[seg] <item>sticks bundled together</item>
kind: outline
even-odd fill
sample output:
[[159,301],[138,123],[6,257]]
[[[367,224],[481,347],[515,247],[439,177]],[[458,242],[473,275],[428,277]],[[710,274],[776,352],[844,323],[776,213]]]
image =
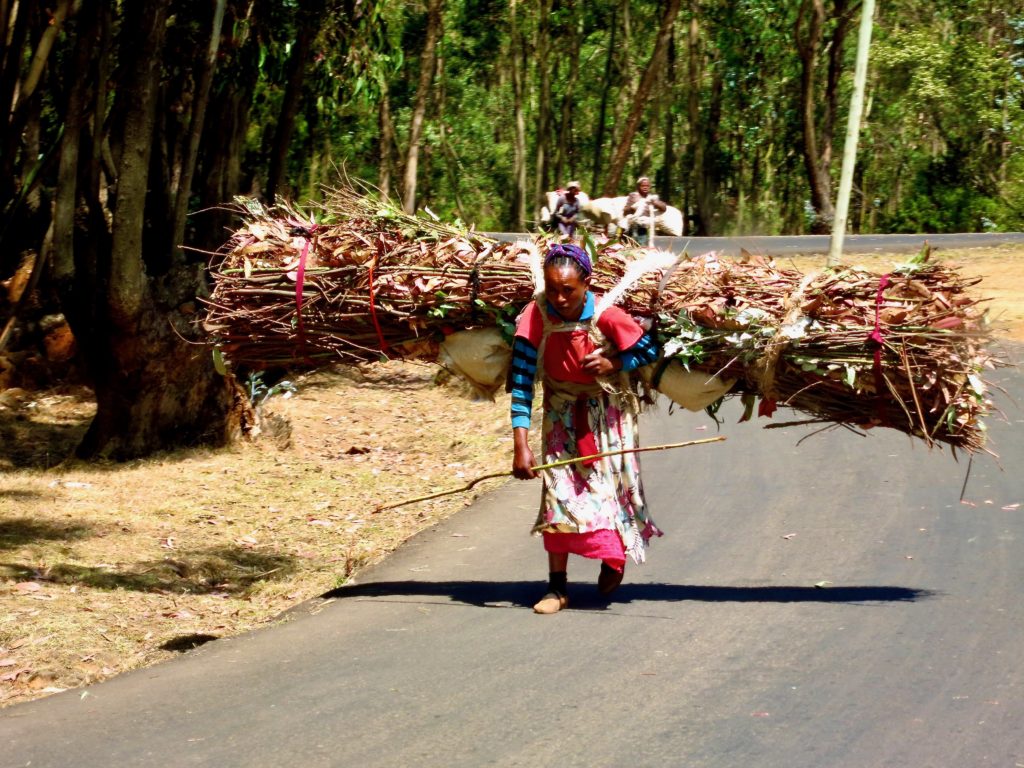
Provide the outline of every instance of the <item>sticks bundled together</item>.
[[256,369],[279,365],[359,362],[388,357],[434,359],[442,332],[508,321],[534,294],[529,265],[515,260],[517,249],[459,228],[406,215],[384,203],[379,203],[348,190],[334,191],[325,207],[329,223],[316,226],[283,206],[271,211],[247,200],[241,210],[248,220],[227,244],[224,255],[213,266],[214,287],[207,324],[230,361]]
[[[651,319],[664,351],[663,365],[676,365],[738,381],[734,389],[750,402],[760,395],[759,414],[770,416],[777,403],[812,414],[812,420],[862,426],[890,426],[924,439],[974,451],[985,445],[981,418],[991,407],[981,372],[999,363],[984,347],[988,337],[978,300],[967,292],[973,284],[949,268],[928,262],[927,254],[886,276],[850,268],[805,275],[756,257],[731,262],[709,254],[692,259],[655,254],[648,269],[637,269],[638,252],[613,243],[599,250],[592,285],[631,313]],[[535,293],[536,265],[523,255],[529,246],[497,242],[469,230],[403,214],[387,204],[346,189],[331,192],[317,226],[286,207],[269,210],[246,200],[239,204],[245,220],[212,266],[214,286],[206,325],[230,362],[251,368],[364,361],[392,357],[434,360],[444,334],[469,328],[498,326],[510,338],[515,317]]]
[[989,335],[978,299],[967,292],[978,280],[965,280],[950,268],[927,262],[927,253],[886,276],[849,268],[804,275],[755,258],[740,264],[706,256],[682,264],[660,298],[659,331],[666,355],[697,369],[740,379],[738,387],[763,398],[758,413],[770,416],[777,403],[813,414],[816,420],[864,426],[891,426],[923,438],[977,451],[984,445],[980,419],[991,407],[982,373],[1000,363],[985,347]]

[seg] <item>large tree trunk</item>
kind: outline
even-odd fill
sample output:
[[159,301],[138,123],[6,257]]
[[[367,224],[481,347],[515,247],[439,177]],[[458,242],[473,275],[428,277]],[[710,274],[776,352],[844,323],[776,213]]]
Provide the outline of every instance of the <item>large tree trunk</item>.
[[559,123],[555,175],[556,181],[561,182],[567,180],[569,176],[575,176],[575,160],[576,156],[573,152],[572,115],[574,94],[579,77],[579,45],[578,41],[579,22],[576,17],[574,0],[567,0],[566,9],[570,17],[568,42],[569,72],[566,84],[562,93],[561,112]]
[[158,450],[201,445],[216,446],[226,445],[241,436],[255,421],[245,394],[231,375],[222,376],[214,371],[209,348],[202,344],[194,346],[182,341],[179,333],[195,334],[195,328],[180,314],[186,304],[165,303],[166,299],[195,295],[197,288],[195,274],[182,269],[175,276],[178,297],[160,296],[137,316],[133,333],[110,341],[93,378],[98,412],[77,451],[80,458],[99,457],[122,460],[148,455]]
[[312,45],[320,29],[320,17],[324,4],[323,0],[307,0],[304,11],[300,16],[299,29],[288,63],[288,78],[285,93],[278,118],[272,146],[265,197],[272,203],[279,192],[286,170],[292,135],[294,131],[296,116],[300,104],[307,66],[312,52]]
[[[803,0],[796,23],[794,35],[801,60],[800,106],[803,137],[803,159],[811,194],[811,204],[814,210],[814,219],[811,225],[812,232],[829,233],[834,215],[831,185],[831,147],[838,82],[842,52],[843,21],[837,29],[837,47],[833,45],[825,97],[822,104],[822,129],[819,134],[818,119],[819,102],[817,84],[817,68],[823,45],[826,14],[823,0]],[[842,0],[836,0],[837,11],[846,4]]]
[[113,201],[108,258],[101,259],[95,272],[77,268],[90,259],[76,252],[71,276],[66,251],[61,254],[58,285],[76,336],[84,340],[97,401],[97,413],[78,451],[80,456],[122,459],[149,454],[156,449],[195,444],[222,444],[238,434],[250,413],[244,396],[232,377],[217,374],[208,347],[187,342],[198,330],[186,312],[195,312],[194,297],[201,286],[201,269],[183,267],[156,280],[146,275],[142,254],[151,148],[154,142],[156,96],[161,73],[161,56],[170,0],[161,0],[126,9],[120,34],[133,45],[121,47],[126,54],[116,92],[123,114],[117,152],[117,193]]
[[406,213],[413,214],[416,210],[418,164],[423,124],[425,119],[428,97],[435,73],[437,56],[436,51],[441,32],[443,4],[442,0],[429,0],[426,37],[420,60],[420,69],[415,104],[410,124],[408,145],[403,183],[403,208]]
[[681,0],[668,0],[664,7],[653,53],[634,96],[629,116],[622,134],[618,140],[618,145],[612,159],[608,177],[604,186],[604,195],[609,196],[614,195],[620,183],[640,121],[659,71],[663,64],[668,43],[673,33],[673,27],[681,5]]

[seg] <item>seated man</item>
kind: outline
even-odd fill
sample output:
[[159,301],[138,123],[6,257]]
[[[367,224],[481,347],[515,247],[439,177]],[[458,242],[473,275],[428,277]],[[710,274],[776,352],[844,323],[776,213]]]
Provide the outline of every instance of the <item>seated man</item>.
[[580,206],[580,201],[578,196],[580,191],[580,183],[576,181],[569,181],[565,192],[558,197],[552,216],[552,222],[561,234],[570,238],[574,237]]
[[667,207],[665,203],[659,200],[657,195],[650,193],[650,179],[645,176],[637,179],[636,190],[628,196],[623,212],[626,219],[627,234],[641,245],[645,246],[649,244],[653,218],[659,213],[665,211]]

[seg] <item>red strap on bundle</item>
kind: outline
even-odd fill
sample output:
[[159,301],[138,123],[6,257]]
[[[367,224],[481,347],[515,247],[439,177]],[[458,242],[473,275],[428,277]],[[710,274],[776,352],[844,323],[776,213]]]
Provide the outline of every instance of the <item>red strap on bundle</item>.
[[317,225],[313,224],[307,227],[302,227],[305,231],[304,242],[296,272],[296,327],[299,335],[299,339],[305,359],[309,363],[309,359],[306,353],[306,343],[302,314],[303,290],[306,264],[311,244],[311,237],[317,229]]
[[368,274],[368,285],[370,309],[371,318],[378,337],[380,351],[383,352],[388,349],[388,344],[384,337],[383,333],[376,314],[374,280],[373,282],[374,269],[383,250],[384,246],[383,237],[378,242],[378,249],[376,255],[369,265]]
[[881,398],[884,387],[881,362],[884,337],[881,329],[880,316],[880,311],[883,298],[883,293],[890,283],[889,274],[880,277],[876,298],[876,313],[874,329],[868,336],[868,342],[875,343],[873,371],[876,389],[876,397]]
[[[575,403],[573,427],[576,435],[577,455],[581,457],[599,453],[595,436],[590,426],[588,409],[589,398],[585,395],[577,398]],[[592,458],[581,462],[584,466],[589,467],[595,465],[600,459]]]
[[307,236],[304,240],[304,245],[300,255],[296,277],[296,293],[297,323],[301,332],[302,320],[301,309],[302,309],[305,268],[311,241]]

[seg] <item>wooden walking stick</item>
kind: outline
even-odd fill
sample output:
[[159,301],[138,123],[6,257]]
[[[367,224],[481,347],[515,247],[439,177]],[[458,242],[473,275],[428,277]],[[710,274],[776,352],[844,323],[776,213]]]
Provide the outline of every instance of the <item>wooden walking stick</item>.
[[[687,447],[724,441],[726,436],[715,437],[677,443],[604,452],[561,460],[532,467],[532,471],[540,471],[550,469],[588,460],[621,455],[664,450]],[[462,487],[441,491],[391,504],[380,506],[373,510],[374,514],[410,504],[468,491],[481,482],[485,480],[511,476],[512,471],[485,474],[472,480]]]

